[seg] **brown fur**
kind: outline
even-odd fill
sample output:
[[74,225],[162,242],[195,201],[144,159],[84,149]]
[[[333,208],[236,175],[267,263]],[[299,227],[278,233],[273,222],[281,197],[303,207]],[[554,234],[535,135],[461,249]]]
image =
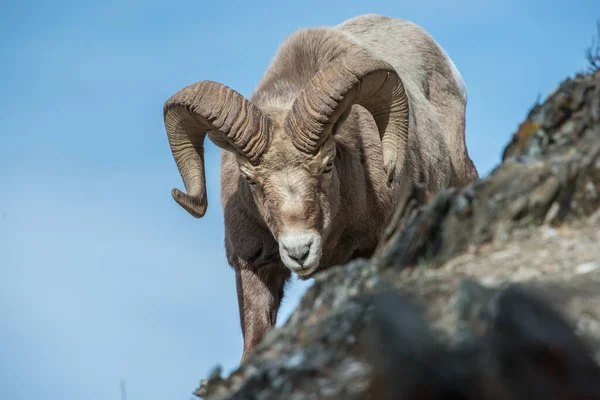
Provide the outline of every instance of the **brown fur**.
[[[463,186],[476,179],[478,174],[467,152],[464,133],[466,97],[442,49],[419,27],[406,21],[374,15],[355,18],[333,28],[317,28],[300,30],[286,39],[250,99],[273,123],[268,147],[256,166],[222,142],[221,179],[221,200],[224,212],[226,253],[229,263],[235,268],[242,329],[244,336],[244,361],[275,322],[285,283],[292,274],[281,259],[279,235],[293,230],[318,234],[322,248],[316,269],[296,271],[304,280],[323,269],[346,262],[355,257],[371,255],[404,187],[412,179],[422,182],[431,194],[450,186]],[[304,86],[324,64],[329,63],[361,46],[375,58],[379,57],[392,65],[402,80],[409,102],[409,132],[403,162],[395,166],[395,184],[389,188],[384,170],[381,141],[373,116],[360,105],[353,105],[350,113],[333,128],[335,134],[329,137],[316,154],[306,154],[295,147],[284,123],[294,101]]]

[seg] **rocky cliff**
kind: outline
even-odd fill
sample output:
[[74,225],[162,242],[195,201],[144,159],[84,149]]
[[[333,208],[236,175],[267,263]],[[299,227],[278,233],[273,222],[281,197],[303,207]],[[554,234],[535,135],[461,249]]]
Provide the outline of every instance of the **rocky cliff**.
[[302,299],[301,304],[283,327],[271,331],[251,358],[229,377],[223,378],[217,368],[196,394],[208,399],[341,399],[392,398],[400,392],[404,398],[438,398],[465,389],[460,398],[517,398],[518,386],[536,385],[537,394],[551,389],[573,399],[576,391],[587,391],[588,398],[600,398],[600,368],[590,360],[600,361],[600,70],[565,80],[542,104],[537,104],[512,137],[503,154],[502,162],[490,175],[462,189],[450,189],[430,198],[418,185],[406,194],[373,258],[360,259],[320,274]]

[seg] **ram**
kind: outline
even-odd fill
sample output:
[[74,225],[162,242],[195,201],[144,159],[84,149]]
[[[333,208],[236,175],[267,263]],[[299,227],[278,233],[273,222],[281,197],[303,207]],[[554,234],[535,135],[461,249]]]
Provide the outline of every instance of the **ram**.
[[187,193],[173,188],[173,199],[196,219],[204,216],[207,206],[204,160],[204,140],[207,135],[221,150],[221,199],[224,215],[226,256],[235,273],[241,325],[244,341],[242,362],[248,357],[267,331],[275,324],[285,285],[293,272],[304,280],[326,268],[372,254],[405,186],[412,181],[422,183],[431,194],[450,186],[461,187],[477,179],[478,174],[468,154],[465,141],[466,90],[460,74],[443,49],[423,30],[413,23],[399,19],[371,14],[353,18],[335,27],[318,27],[298,30],[284,40],[266,72],[249,99],[221,83],[204,80],[183,88],[165,102],[164,121],[169,143]]

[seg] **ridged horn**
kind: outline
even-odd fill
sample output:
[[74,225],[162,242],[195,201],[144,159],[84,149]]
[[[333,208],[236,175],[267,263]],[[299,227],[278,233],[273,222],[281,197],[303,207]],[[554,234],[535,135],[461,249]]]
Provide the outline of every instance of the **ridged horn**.
[[271,128],[270,119],[239,93],[220,83],[204,80],[188,86],[182,89],[166,101],[163,108],[164,122],[171,150],[186,189],[187,195],[176,188],[172,188],[172,196],[177,203],[195,218],[203,218],[208,205],[206,193],[204,162],[204,140],[208,131],[219,139],[224,138],[222,143],[214,142],[221,147],[227,146],[247,159],[251,164],[256,165],[268,146]]
[[353,51],[327,64],[318,71],[305,86],[294,103],[287,118],[287,127],[291,131],[294,143],[298,149],[307,153],[315,153],[331,133],[333,127],[342,115],[346,115],[354,103],[364,107],[373,115],[379,131],[382,143],[384,167],[388,178],[388,184],[392,181],[395,165],[404,163],[406,145],[408,140],[409,104],[403,84],[395,69],[388,63],[361,52]]

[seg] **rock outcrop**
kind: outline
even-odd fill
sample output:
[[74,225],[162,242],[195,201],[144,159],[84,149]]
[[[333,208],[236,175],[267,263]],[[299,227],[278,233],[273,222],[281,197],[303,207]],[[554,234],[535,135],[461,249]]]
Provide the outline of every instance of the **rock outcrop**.
[[[569,361],[585,359],[585,348],[600,363],[600,70],[565,80],[542,104],[535,105],[505,148],[501,164],[489,175],[464,188],[447,190],[430,198],[420,187],[414,186],[399,207],[375,255],[369,259],[360,259],[320,274],[302,298],[300,305],[285,325],[269,332],[252,357],[230,376],[222,379],[218,367],[197,393],[207,399],[347,399],[384,398],[375,393],[374,382],[387,387],[413,382],[419,362],[430,362],[429,356],[440,360],[429,373],[451,371],[444,362],[460,371],[467,357],[445,356],[444,346],[460,349],[473,348],[491,333],[518,344],[520,339],[493,325],[501,319],[516,332],[526,332],[537,340],[546,340],[543,331],[557,334],[542,361],[527,350],[513,350],[531,363],[529,373],[550,364],[557,368],[541,371],[542,375],[575,368],[582,389],[598,370],[598,366]],[[510,285],[519,284],[560,312],[585,347],[580,347],[551,313]],[[383,364],[393,355],[406,357],[395,381]],[[484,341],[501,364],[499,345]],[[456,383],[465,377],[455,374],[439,381]],[[503,386],[495,372],[488,371],[496,385]],[[597,381],[587,389],[600,396]],[[390,320],[372,318],[396,312]],[[469,368],[470,373],[484,373],[486,369]],[[487,398],[515,398],[489,395],[489,380]],[[388,375],[376,381],[374,373]],[[419,309],[425,321],[420,322]]]

